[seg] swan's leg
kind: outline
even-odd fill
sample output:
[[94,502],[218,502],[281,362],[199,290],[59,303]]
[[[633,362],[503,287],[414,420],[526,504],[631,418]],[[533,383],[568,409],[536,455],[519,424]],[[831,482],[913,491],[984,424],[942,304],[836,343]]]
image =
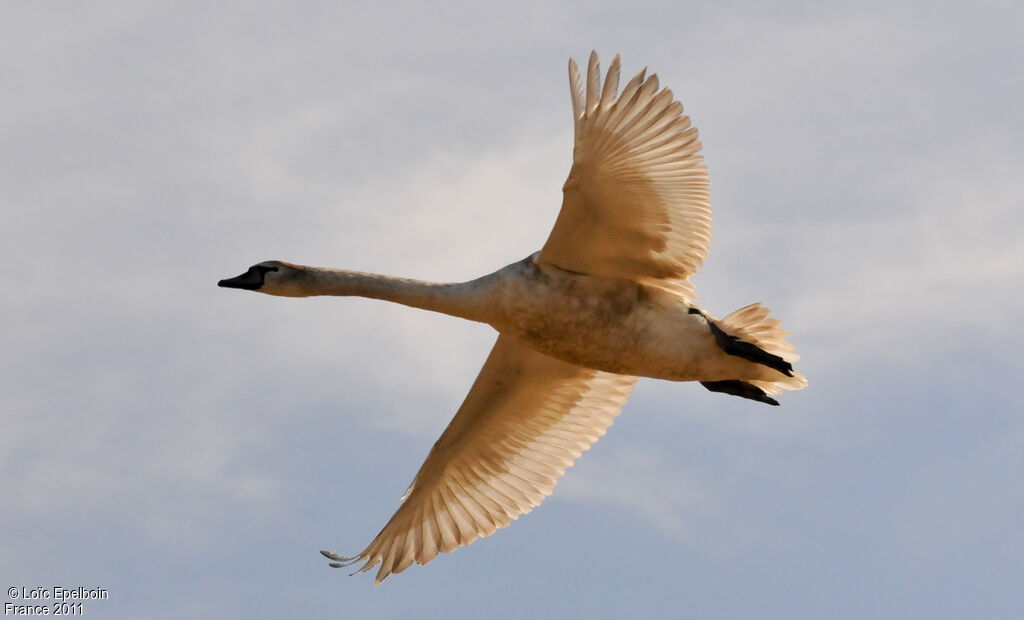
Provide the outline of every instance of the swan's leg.
[[689,314],[700,314],[706,321],[718,345],[725,353],[770,367],[788,376],[793,376],[792,365],[781,357],[770,353],[753,344],[741,340],[737,337],[727,333],[723,330],[709,317],[697,308],[689,308]]
[[700,382],[704,387],[711,391],[724,393],[750,399],[769,404],[774,406],[778,406],[779,402],[771,397],[760,388],[752,384],[738,380],[724,380],[726,381],[706,382]]

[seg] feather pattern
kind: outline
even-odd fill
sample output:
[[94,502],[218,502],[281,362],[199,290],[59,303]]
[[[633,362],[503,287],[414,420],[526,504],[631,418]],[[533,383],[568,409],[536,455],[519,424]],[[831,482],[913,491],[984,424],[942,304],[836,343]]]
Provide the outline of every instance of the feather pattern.
[[218,285],[287,297],[358,296],[384,300],[489,324],[501,334],[459,410],[428,454],[391,519],[363,551],[351,558],[324,551],[334,567],[361,563],[358,573],[377,568],[376,583],[417,563],[423,564],[496,531],[543,502],[565,470],[606,431],[626,400],[638,376],[702,382],[708,389],[777,405],[767,394],[808,385],[786,362],[798,360],[779,321],[757,303],[717,321],[698,308],[689,278],[704,261],[712,235],[708,180],[696,131],[669,89],[661,89],[658,77],[641,69],[618,94],[621,61],[615,56],[603,81],[596,52],[591,54],[585,78],[571,59],[569,73],[575,131],[573,163],[563,189],[563,206],[541,251],[486,276],[462,283],[438,283],[344,270],[310,267],[268,260]]
[[339,566],[362,561],[361,573],[380,564],[375,583],[416,563],[427,564],[441,552],[448,552],[491,534],[541,503],[551,493],[559,476],[607,430],[631,391],[636,378],[597,371],[547,357],[506,336],[500,336],[464,402],[421,466],[401,506],[375,539],[359,555],[346,558],[324,551]]
[[702,264],[710,244],[711,224],[709,185],[696,131],[669,89],[659,90],[658,76],[639,72],[615,98],[621,69],[618,55],[613,59],[602,87],[597,54],[590,54],[585,91],[577,64],[570,60],[569,70],[575,128],[573,164],[563,190],[563,204],[553,229],[536,261],[571,271],[609,278],[630,279],[673,292],[689,302],[697,297],[688,279]]
[[[718,325],[728,333],[754,345],[791,363],[799,360],[801,356],[794,351],[794,346],[785,340],[790,333],[781,327],[781,320],[770,317],[770,310],[759,303],[754,303],[735,311],[718,321]],[[778,394],[782,389],[797,390],[807,387],[807,379],[801,374],[794,371],[790,376],[780,376],[772,380],[749,380],[749,382],[761,388],[768,394]]]

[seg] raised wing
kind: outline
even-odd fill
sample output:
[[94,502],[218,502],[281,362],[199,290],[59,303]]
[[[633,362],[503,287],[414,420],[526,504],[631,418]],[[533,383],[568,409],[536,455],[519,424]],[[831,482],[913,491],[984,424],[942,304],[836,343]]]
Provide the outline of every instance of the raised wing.
[[365,572],[380,564],[375,583],[408,568],[412,563],[427,564],[440,552],[448,552],[486,536],[540,504],[550,494],[559,476],[607,430],[631,391],[636,378],[581,367],[540,354],[504,334],[497,341],[462,406],[434,446],[416,476],[399,509],[369,546],[357,556],[347,558],[328,552],[321,552],[340,566],[365,561],[359,572]]
[[563,205],[553,229],[537,260],[563,269],[598,276],[636,280],[674,292],[691,301],[696,296],[687,278],[699,268],[707,254],[711,232],[709,185],[696,131],[669,89],[658,90],[658,76],[645,77],[646,69],[637,74],[616,99],[620,69],[619,56],[613,59],[602,89],[597,54],[591,53],[585,92],[577,65],[570,59],[569,69],[575,124],[574,162],[563,190]]

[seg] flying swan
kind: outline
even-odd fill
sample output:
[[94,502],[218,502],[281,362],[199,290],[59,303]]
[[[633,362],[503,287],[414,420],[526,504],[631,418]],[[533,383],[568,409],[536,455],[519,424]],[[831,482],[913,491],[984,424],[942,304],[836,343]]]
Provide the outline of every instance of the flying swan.
[[575,133],[572,167],[563,188],[563,205],[548,239],[539,252],[490,274],[465,283],[436,283],[274,261],[261,262],[218,285],[287,297],[330,295],[381,299],[489,324],[500,333],[467,397],[429,453],[392,518],[364,551],[350,558],[322,551],[335,567],[364,562],[358,573],[380,566],[374,582],[489,535],[529,511],[551,493],[559,476],[608,429],[640,376],[677,381],[698,381],[707,389],[775,405],[779,389],[802,389],[808,383],[790,364],[798,359],[779,324],[761,304],[751,304],[719,320],[694,304],[696,296],[689,279],[706,257],[711,231],[708,179],[695,129],[668,88],[659,90],[658,76],[640,71],[617,96],[621,60],[615,56],[602,86],[597,54],[591,53],[585,88],[577,65],[570,59],[569,72]]

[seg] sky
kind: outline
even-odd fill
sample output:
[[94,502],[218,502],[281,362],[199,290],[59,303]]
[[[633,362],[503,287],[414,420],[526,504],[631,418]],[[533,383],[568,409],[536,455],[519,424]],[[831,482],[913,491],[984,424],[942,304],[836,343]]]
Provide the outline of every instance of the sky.
[[[381,617],[992,618],[1024,618],[1024,397],[1024,322],[1024,143],[1018,111],[1024,96],[1024,6],[1009,2],[703,3],[13,2],[0,5],[0,253],[4,265],[0,299],[0,586],[105,588],[110,598],[83,604],[88,618]],[[545,504],[493,536],[373,586],[372,577],[330,569],[318,549],[358,553],[383,526],[431,445],[462,400],[496,336],[487,326],[370,300],[276,298],[217,288],[216,282],[269,258],[443,281],[471,280],[538,250],[553,223],[571,158],[572,126],[566,63],[593,50],[607,63],[620,52],[626,77],[646,66],[673,90],[700,131],[711,181],[715,231],[708,259],[694,279],[701,304],[718,317],[754,301],[764,302],[791,332],[809,388],[782,394],[779,408],[707,391],[696,385],[642,379],[611,430],[570,469]]]

